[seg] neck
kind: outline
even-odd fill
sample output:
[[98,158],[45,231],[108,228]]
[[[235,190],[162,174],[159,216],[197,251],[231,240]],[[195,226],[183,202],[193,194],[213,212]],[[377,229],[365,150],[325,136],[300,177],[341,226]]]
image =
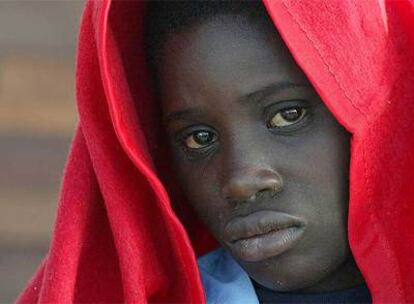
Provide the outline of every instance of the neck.
[[353,258],[350,258],[336,270],[331,274],[320,281],[316,284],[306,288],[300,290],[297,292],[304,293],[316,293],[329,292],[347,289],[355,287],[364,283],[365,281],[355,262]]

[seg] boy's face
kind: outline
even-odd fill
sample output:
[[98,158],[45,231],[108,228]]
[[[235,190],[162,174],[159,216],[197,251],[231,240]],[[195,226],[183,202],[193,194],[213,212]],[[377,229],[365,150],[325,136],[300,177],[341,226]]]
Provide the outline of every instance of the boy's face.
[[362,280],[350,254],[347,239],[348,172],[349,136],[331,115],[294,61],[271,24],[255,23],[242,16],[222,15],[182,32],[170,35],[165,45],[159,73],[165,125],[170,139],[177,176],[191,205],[216,238],[234,257],[254,280],[271,289],[282,291],[296,290],[317,291],[340,289],[355,285]]

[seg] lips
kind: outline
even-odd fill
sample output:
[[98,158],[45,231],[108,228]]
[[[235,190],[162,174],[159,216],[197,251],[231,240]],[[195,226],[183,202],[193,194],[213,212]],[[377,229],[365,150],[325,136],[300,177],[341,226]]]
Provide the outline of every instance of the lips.
[[237,258],[245,261],[254,262],[260,261],[272,257],[276,256],[286,251],[294,246],[301,237],[304,231],[305,226],[305,222],[301,219],[288,214],[279,212],[266,210],[255,212],[247,216],[234,218],[227,224],[224,230],[226,243],[233,255]]

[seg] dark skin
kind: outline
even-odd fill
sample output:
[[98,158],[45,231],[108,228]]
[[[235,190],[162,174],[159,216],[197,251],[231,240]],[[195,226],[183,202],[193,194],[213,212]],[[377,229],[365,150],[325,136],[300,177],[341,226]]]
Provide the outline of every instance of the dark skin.
[[[174,164],[183,190],[193,208],[215,237],[236,259],[252,279],[266,287],[278,291],[321,292],[345,289],[361,284],[363,279],[352,257],[347,240],[349,134],[337,123],[294,60],[270,22],[254,22],[243,16],[220,15],[180,32],[171,34],[165,44],[158,70],[165,127],[169,136]],[[255,241],[235,250],[229,223],[237,219],[243,219],[253,214],[277,214],[293,218],[296,240],[281,247],[265,244],[263,248]],[[275,238],[265,239],[265,243],[280,241]]]

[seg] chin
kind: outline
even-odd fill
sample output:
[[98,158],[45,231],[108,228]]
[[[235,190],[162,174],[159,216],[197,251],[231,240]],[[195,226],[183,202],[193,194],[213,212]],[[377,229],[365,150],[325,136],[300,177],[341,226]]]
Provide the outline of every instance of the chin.
[[251,263],[240,262],[240,264],[254,281],[263,286],[269,289],[281,292],[303,291],[309,289],[316,285],[330,273],[331,265],[321,265],[319,261],[312,261],[303,257],[304,256],[295,258],[291,256],[280,256],[263,261]]

